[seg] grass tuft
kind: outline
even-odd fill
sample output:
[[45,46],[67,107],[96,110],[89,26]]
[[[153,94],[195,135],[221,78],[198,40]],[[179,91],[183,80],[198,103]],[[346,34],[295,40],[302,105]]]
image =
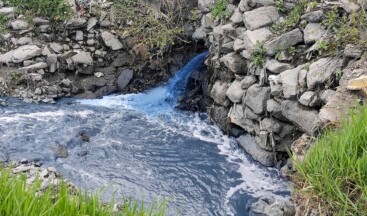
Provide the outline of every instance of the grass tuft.
[[294,177],[296,184],[296,195],[301,198],[303,203],[313,200],[316,208],[318,207],[324,214],[331,215],[367,215],[367,118],[367,106],[359,107],[350,113],[350,118],[343,120],[338,128],[334,130],[328,130],[317,140],[315,144],[308,153],[303,162],[295,161],[297,173]]
[[11,6],[16,7],[18,13],[25,15],[27,17],[41,16],[47,18],[49,18],[54,21],[62,21],[67,20],[72,17],[72,10],[70,5],[67,0],[6,0],[5,3]]
[[139,205],[135,202],[131,201],[125,201],[120,210],[114,211],[114,200],[107,204],[101,203],[99,193],[91,195],[87,192],[72,192],[64,181],[58,186],[50,187],[45,191],[41,191],[41,183],[38,179],[32,186],[27,185],[26,181],[27,179],[25,175],[17,175],[11,176],[10,169],[7,170],[0,168],[0,215],[14,215],[41,216],[77,215],[110,216],[114,215],[127,216],[163,216],[165,213],[165,204],[164,202],[160,204],[154,203],[145,209],[143,204]]

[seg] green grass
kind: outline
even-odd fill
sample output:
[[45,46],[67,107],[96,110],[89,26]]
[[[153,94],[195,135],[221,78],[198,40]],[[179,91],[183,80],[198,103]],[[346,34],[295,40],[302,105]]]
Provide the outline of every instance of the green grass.
[[11,6],[16,7],[17,12],[24,15],[29,18],[31,18],[35,16],[39,16],[50,19],[54,21],[63,21],[68,19],[72,17],[72,10],[70,5],[67,0],[5,0],[5,4]]
[[317,140],[315,144],[310,150],[303,162],[299,162],[295,161],[297,173],[294,177],[296,184],[296,193],[300,193],[305,203],[309,199],[316,198],[317,202],[321,209],[329,215],[367,215],[367,106],[358,108],[350,114],[350,118],[342,121],[337,129],[333,130],[328,130]]
[[115,213],[113,210],[114,203],[113,199],[110,204],[105,204],[100,201],[100,194],[98,193],[91,195],[86,192],[76,192],[72,193],[68,186],[63,182],[59,186],[52,188],[51,187],[42,193],[39,193],[41,185],[39,179],[31,186],[26,186],[26,177],[23,175],[17,175],[10,177],[10,171],[8,170],[0,169],[0,215],[4,215],[21,216],[25,215],[30,216],[72,216],[82,215],[101,216],[119,215],[124,216],[165,216],[165,201],[159,204],[155,203],[145,209],[143,204],[139,205],[135,202],[129,201],[124,201],[121,209]]

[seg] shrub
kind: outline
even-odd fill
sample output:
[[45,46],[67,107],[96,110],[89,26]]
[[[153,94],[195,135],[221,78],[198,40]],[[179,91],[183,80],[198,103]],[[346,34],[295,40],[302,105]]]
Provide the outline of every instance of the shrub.
[[297,173],[294,177],[296,184],[297,193],[301,194],[304,201],[308,200],[317,199],[316,205],[328,215],[367,215],[367,119],[367,106],[363,107],[359,107],[350,114],[350,118],[343,120],[338,128],[334,130],[327,130],[316,142],[314,146],[310,149],[303,162],[295,161]]

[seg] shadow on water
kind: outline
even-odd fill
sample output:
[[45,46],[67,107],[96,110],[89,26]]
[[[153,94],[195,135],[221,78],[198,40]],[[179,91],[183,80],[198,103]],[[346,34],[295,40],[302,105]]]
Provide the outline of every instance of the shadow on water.
[[[169,201],[169,215],[175,215],[177,209],[181,209],[183,215],[248,215],[247,204],[255,201],[260,196],[268,194],[276,194],[280,196],[288,196],[288,183],[280,178],[276,170],[263,167],[256,163],[241,150],[233,139],[222,134],[219,128],[211,123],[206,114],[181,112],[174,109],[176,98],[184,90],[187,79],[192,71],[202,69],[206,53],[202,53],[193,59],[183,68],[165,85],[140,94],[120,95],[113,95],[93,100],[64,100],[55,105],[41,104],[42,105],[27,104],[14,100],[8,99],[10,106],[0,108],[0,157],[15,159],[27,158],[40,160],[47,166],[54,166],[65,176],[79,186],[95,189],[111,185],[111,190],[115,190],[120,194],[140,200],[143,199],[148,202],[157,197],[167,197]],[[67,150],[67,157],[62,157],[55,150],[57,146]]]

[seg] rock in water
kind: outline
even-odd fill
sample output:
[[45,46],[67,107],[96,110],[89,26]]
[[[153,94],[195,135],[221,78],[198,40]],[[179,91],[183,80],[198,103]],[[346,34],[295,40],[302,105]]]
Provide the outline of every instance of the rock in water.
[[118,77],[116,82],[117,82],[118,89],[121,91],[122,90],[128,85],[133,77],[133,70],[127,69],[123,69],[120,73],[120,75]]

